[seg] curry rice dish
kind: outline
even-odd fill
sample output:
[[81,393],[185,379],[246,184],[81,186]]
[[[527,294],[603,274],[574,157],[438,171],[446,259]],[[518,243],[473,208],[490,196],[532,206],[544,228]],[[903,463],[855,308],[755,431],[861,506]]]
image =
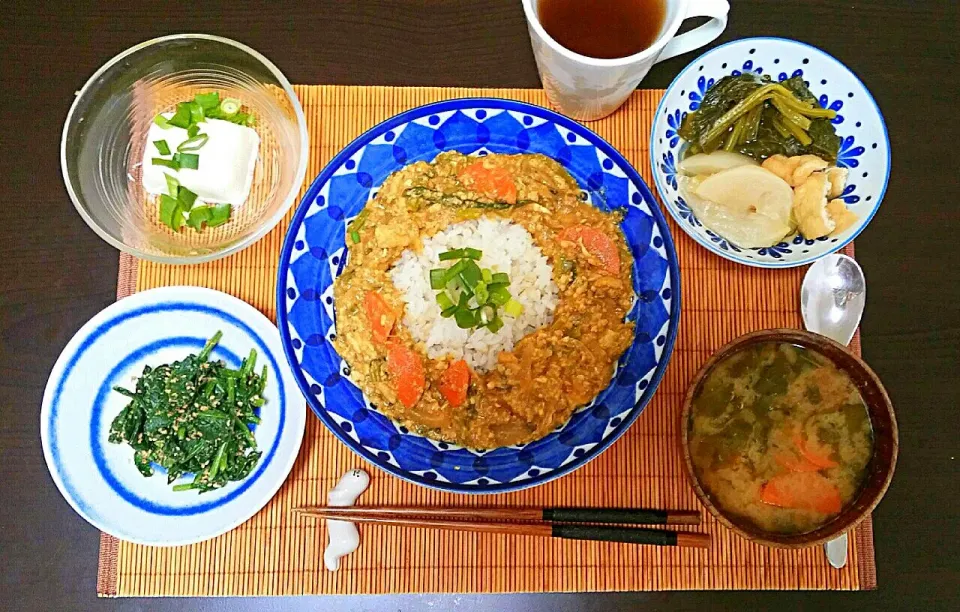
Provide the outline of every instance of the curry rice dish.
[[448,151],[431,163],[416,162],[389,176],[377,194],[347,227],[348,265],[333,287],[338,320],[335,347],[351,368],[351,378],[380,411],[419,434],[471,448],[488,449],[538,440],[567,421],[575,408],[589,402],[611,381],[616,361],[633,340],[633,324],[624,320],[632,304],[632,257],[620,228],[620,214],[602,212],[582,200],[577,182],[557,162],[542,155],[488,155],[479,159]]

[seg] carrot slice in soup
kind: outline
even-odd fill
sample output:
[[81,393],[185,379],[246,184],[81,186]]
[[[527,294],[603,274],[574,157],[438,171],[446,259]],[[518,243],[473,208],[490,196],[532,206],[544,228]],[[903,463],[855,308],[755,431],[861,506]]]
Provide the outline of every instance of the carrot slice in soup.
[[396,314],[379,294],[373,291],[368,291],[364,297],[364,306],[366,315],[371,327],[372,333],[374,340],[382,344],[386,342],[392,330],[396,320]]
[[617,247],[611,239],[599,230],[586,226],[577,226],[564,229],[559,234],[557,239],[580,244],[591,255],[600,261],[602,268],[609,273],[615,275],[619,274],[620,268],[620,255]]
[[476,192],[506,203],[515,204],[517,199],[517,189],[512,176],[506,169],[499,167],[487,168],[481,160],[473,163],[461,170],[457,178],[471,189]]
[[793,440],[801,455],[805,460],[821,469],[837,467],[838,463],[829,457],[829,452],[821,447],[821,445],[811,440],[805,440],[799,433],[794,436]]
[[464,360],[459,360],[450,364],[441,377],[439,384],[439,391],[451,406],[456,407],[461,405],[466,401],[469,382],[470,380],[470,368]]
[[388,342],[387,369],[393,380],[396,388],[398,398],[405,407],[410,408],[418,402],[425,388],[425,375],[422,361],[418,353],[398,342]]
[[792,453],[784,452],[773,457],[777,464],[791,472],[818,472],[821,468],[810,462],[802,456]]
[[830,481],[816,473],[808,472],[777,475],[761,486],[760,491],[760,500],[764,503],[784,508],[810,510],[825,514],[835,514],[840,512],[842,503],[839,491]]

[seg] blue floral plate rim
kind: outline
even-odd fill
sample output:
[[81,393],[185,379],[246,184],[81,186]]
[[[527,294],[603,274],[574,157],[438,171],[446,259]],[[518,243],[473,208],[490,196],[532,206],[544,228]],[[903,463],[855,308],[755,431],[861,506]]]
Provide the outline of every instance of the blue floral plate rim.
[[[839,251],[855,240],[869,224],[878,211],[886,192],[890,179],[892,156],[888,129],[882,111],[870,91],[856,73],[837,58],[816,46],[802,41],[782,37],[762,36],[743,38],[724,43],[708,50],[693,60],[674,78],[666,89],[653,116],[649,145],[651,168],[655,186],[665,209],[685,233],[699,244],[714,254],[737,263],[760,268],[777,269],[796,267],[810,264],[828,254]],[[655,141],[657,137],[655,129],[657,120],[663,111],[669,95],[683,78],[707,57],[725,48],[762,41],[782,43],[807,49],[832,61],[846,69],[863,91],[878,116],[886,149],[886,176],[871,211],[859,228],[841,242],[834,245],[828,251],[812,255],[798,261],[759,261],[746,259],[719,248],[710,241],[688,230],[683,220],[669,203],[666,188],[662,185],[657,163]]]
[[[579,123],[542,106],[509,99],[477,96],[456,98],[420,105],[397,114],[368,129],[349,143],[328,162],[313,181],[298,204],[285,236],[279,258],[276,294],[277,306],[277,323],[285,356],[308,406],[334,436],[363,459],[400,479],[435,490],[478,495],[513,492],[544,484],[573,472],[596,458],[622,436],[636,420],[653,397],[665,373],[674,349],[679,327],[682,297],[679,263],[669,226],[663,214],[657,207],[653,192],[633,165],[614,147],[594,131]],[[653,220],[659,229],[667,259],[673,297],[664,349],[648,385],[630,410],[630,414],[619,423],[611,434],[577,458],[548,472],[519,481],[493,483],[482,486],[429,480],[386,462],[341,432],[336,422],[323,407],[319,407],[302,372],[289,334],[285,332],[290,323],[285,306],[286,277],[297,238],[297,230],[304,221],[311,204],[338,169],[379,135],[416,119],[443,112],[469,110],[473,108],[494,108],[525,113],[551,121],[585,139],[624,169],[628,180],[634,182],[643,197],[649,202]]]

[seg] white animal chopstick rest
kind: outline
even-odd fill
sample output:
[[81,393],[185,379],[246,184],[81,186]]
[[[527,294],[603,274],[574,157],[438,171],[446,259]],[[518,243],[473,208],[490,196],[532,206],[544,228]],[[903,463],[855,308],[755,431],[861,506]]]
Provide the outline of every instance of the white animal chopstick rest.
[[[326,568],[330,571],[338,571],[340,558],[356,550],[360,544],[359,533],[355,524],[349,521],[327,520],[328,544],[324,553],[324,561]],[[343,475],[335,488],[328,493],[327,501],[329,506],[345,507],[354,505],[355,501],[369,487],[370,477],[364,470],[355,469]]]

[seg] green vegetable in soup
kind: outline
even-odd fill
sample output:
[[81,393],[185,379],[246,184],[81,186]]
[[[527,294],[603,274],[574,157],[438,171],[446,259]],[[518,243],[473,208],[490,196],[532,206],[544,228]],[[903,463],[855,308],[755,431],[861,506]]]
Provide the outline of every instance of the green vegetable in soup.
[[700,410],[706,415],[712,417],[717,417],[725,413],[728,406],[733,398],[733,385],[717,381],[708,380],[701,388],[700,393],[696,399],[697,404]]
[[764,396],[775,396],[784,394],[788,386],[788,378],[792,370],[784,354],[778,351],[771,362],[764,366],[760,373],[759,378],[753,387],[755,392],[759,395]]
[[263,393],[267,379],[266,366],[259,375],[253,372],[258,354],[253,349],[238,371],[228,368],[220,361],[207,361],[222,334],[218,331],[198,355],[189,355],[183,360],[153,368],[146,366],[137,381],[134,392],[117,386],[114,390],[132,399],[112,422],[108,439],[112,443],[127,443],[134,449],[134,464],[144,477],[153,476],[155,463],[166,470],[168,484],[187,474],[194,474],[192,482],[174,485],[176,491],[195,489],[201,493],[225,486],[228,482],[242,480],[250,474],[262,455],[248,426],[261,422],[256,412],[264,405]]

